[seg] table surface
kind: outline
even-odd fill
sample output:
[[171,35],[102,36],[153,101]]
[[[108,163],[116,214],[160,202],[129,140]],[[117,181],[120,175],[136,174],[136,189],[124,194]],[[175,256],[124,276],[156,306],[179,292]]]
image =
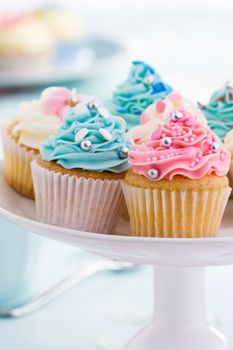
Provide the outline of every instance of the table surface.
[[[99,349],[106,350],[120,350],[126,342],[151,317],[152,303],[152,273],[150,267],[142,267],[136,271],[128,273],[103,273],[88,280],[73,289],[45,308],[27,317],[16,320],[0,320],[0,337],[1,347],[5,350],[15,349],[17,343],[17,350],[72,350],[76,349],[89,350]],[[146,19],[139,30],[137,20],[132,18],[131,26],[127,29],[129,33],[128,44],[132,49],[131,57],[136,57],[149,58],[149,62],[157,62],[167,81],[175,82],[179,90],[186,91],[186,95],[199,99],[206,100],[215,87],[233,77],[232,51],[227,51],[232,35],[233,24],[229,13],[215,13],[209,19],[208,26],[204,15],[198,12],[189,17],[185,14],[175,15],[171,12],[165,15],[157,14],[156,23],[152,13],[148,12]],[[223,330],[229,336],[233,338],[233,304],[232,300],[233,282],[233,267],[208,268],[206,277],[209,317],[212,322]],[[44,246],[40,264],[37,285],[38,291],[50,284],[66,272],[78,262],[83,253],[76,249],[42,238]],[[77,85],[78,90],[90,94],[96,94],[104,98],[108,97],[113,85],[120,80],[120,73],[116,73],[114,68],[111,76],[106,77],[103,72],[101,80]],[[38,89],[7,94],[0,94],[0,120],[6,119],[16,108],[19,102],[33,98],[38,95]],[[121,35],[126,27],[126,19],[122,17]],[[103,33],[104,29],[99,22],[99,34]],[[111,18],[106,18],[105,25],[110,22]],[[17,230],[17,226],[12,225],[12,231]],[[147,49],[142,49],[142,41]],[[154,40],[161,35],[163,39]],[[173,24],[177,30],[174,34]],[[118,64],[123,66],[123,61]],[[122,76],[126,73],[122,71]]]

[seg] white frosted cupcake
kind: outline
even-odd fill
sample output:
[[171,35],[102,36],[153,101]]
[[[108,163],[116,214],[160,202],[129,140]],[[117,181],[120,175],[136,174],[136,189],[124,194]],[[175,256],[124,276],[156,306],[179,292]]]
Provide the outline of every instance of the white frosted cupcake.
[[152,104],[142,113],[141,118],[141,124],[135,127],[128,132],[129,137],[132,139],[135,144],[141,144],[149,140],[154,129],[160,125],[166,123],[167,117],[172,111],[172,110],[182,108],[186,110],[190,111],[191,114],[196,116],[199,122],[203,125],[207,125],[207,121],[202,112],[197,105],[190,100],[176,92],[172,92],[163,100],[159,100]]
[[69,107],[78,104],[83,98],[83,96],[78,96],[75,91],[71,91],[63,87],[52,87],[44,90],[41,95],[40,99],[22,103],[19,107],[18,110],[7,123],[2,131],[4,155],[4,167],[6,179],[10,186],[23,195],[34,198],[34,193],[32,181],[30,163],[39,156],[41,147],[44,141],[51,135],[56,133],[62,122],[63,117]]

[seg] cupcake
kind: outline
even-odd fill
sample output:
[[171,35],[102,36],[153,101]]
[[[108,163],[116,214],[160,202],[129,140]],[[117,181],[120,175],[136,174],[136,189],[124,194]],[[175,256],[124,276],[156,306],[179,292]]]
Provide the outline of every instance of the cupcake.
[[118,115],[124,118],[127,123],[127,130],[141,123],[140,122],[140,117],[144,110],[156,100],[163,99],[172,91],[171,87],[163,82],[157,72],[149,65],[141,61],[134,61],[133,63],[127,79],[123,84],[119,85],[113,94],[112,100],[107,103],[111,111],[114,115]]
[[69,106],[74,106],[84,98],[77,95],[75,91],[71,91],[63,87],[52,87],[44,90],[41,95],[40,99],[22,103],[15,114],[5,126],[2,131],[4,155],[4,167],[6,180],[10,186],[20,193],[30,198],[34,198],[34,193],[31,172],[30,163],[39,156],[41,146],[46,139],[57,131],[61,124],[63,117]]
[[209,104],[205,105],[201,105],[201,106],[208,121],[208,124],[211,130],[218,136],[221,141],[223,141],[226,135],[233,127],[233,89],[227,84],[223,88],[215,92],[211,97]]
[[41,150],[41,157],[32,163],[32,170],[38,220],[50,224],[78,230],[102,233],[111,233],[124,207],[124,197],[121,187],[121,183],[129,166],[127,156],[130,144],[125,133],[125,122],[119,117],[114,117],[95,100],[78,104],[75,108],[70,108],[56,136],[50,137]]
[[80,19],[78,15],[70,10],[65,9],[51,6],[53,7],[41,8],[36,10],[32,13],[32,17],[40,24],[48,30],[54,37],[56,41],[67,42],[71,42],[76,40],[80,38],[81,27],[80,23]]
[[24,15],[0,15],[0,70],[11,70],[20,72],[26,74],[32,73],[46,71],[52,58],[55,43],[53,37],[48,30],[34,20],[30,16]]
[[215,134],[207,127],[201,125],[197,118],[184,109],[174,109],[170,114],[168,122],[155,130],[151,136],[151,140],[144,144],[133,146],[129,154],[129,159],[133,169],[127,172],[123,187],[130,218],[132,234],[137,236],[156,237],[209,237],[217,234],[225,207],[231,191],[228,185],[228,179],[226,175],[228,171],[230,162],[230,153],[218,143]]
[[163,100],[159,100],[150,105],[141,115],[141,124],[133,128],[128,132],[128,136],[132,139],[135,144],[141,144],[145,142],[150,140],[153,130],[161,124],[166,123],[168,115],[176,108],[182,108],[189,111],[191,114],[196,116],[199,121],[202,125],[207,125],[207,121],[202,112],[192,101],[184,97],[176,92],[172,92]]

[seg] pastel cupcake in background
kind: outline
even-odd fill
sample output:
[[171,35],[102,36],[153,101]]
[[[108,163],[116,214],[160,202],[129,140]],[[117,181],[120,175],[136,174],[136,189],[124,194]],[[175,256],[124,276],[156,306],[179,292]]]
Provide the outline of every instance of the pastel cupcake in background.
[[181,108],[189,111],[189,113],[197,117],[198,121],[203,125],[207,125],[207,121],[202,111],[198,108],[197,104],[194,103],[190,100],[180,94],[176,92],[172,92],[163,100],[156,101],[152,104],[142,113],[141,118],[141,124],[129,130],[128,134],[135,144],[141,144],[145,142],[150,140],[152,134],[154,129],[160,125],[166,123],[168,117],[173,110],[177,108]]
[[125,82],[118,86],[114,92],[112,98],[108,103],[109,108],[114,115],[118,115],[124,118],[127,123],[127,130],[141,123],[140,122],[140,117],[144,110],[156,100],[163,99],[172,91],[171,87],[162,81],[160,75],[149,65],[141,61],[134,61],[130,70],[129,75]]
[[34,193],[31,172],[30,163],[39,156],[41,147],[44,141],[51,135],[56,133],[62,122],[64,115],[69,107],[75,105],[85,98],[78,95],[74,90],[72,91],[64,87],[50,87],[43,91],[39,100],[21,103],[18,110],[6,124],[2,132],[4,156],[4,167],[6,180],[10,186],[20,193],[34,199]]
[[125,132],[125,121],[119,117],[114,117],[95,100],[78,104],[75,108],[70,108],[56,136],[50,137],[41,150],[41,157],[32,163],[32,170],[38,220],[50,224],[78,230],[102,233],[111,233],[123,211],[125,202],[121,186],[122,181],[129,166],[128,161],[128,154],[130,143]]
[[24,70],[24,74],[28,74],[39,70],[41,73],[46,67],[46,71],[52,58],[55,43],[54,38],[46,28],[34,20],[30,16],[24,15],[16,15],[0,14],[0,70],[17,70],[22,73],[22,69]]
[[208,104],[206,105],[200,105],[208,121],[208,124],[212,131],[219,137],[221,141],[224,141],[224,138],[229,131],[233,128],[233,89],[227,83],[224,87],[217,91],[212,95]]
[[154,130],[150,141],[141,145],[135,145],[129,153],[129,159],[133,169],[127,172],[123,188],[129,213],[131,226],[133,235],[151,237],[204,237],[215,236],[218,232],[224,210],[226,206],[231,190],[228,184],[228,179],[226,175],[229,169],[230,161],[230,153],[218,143],[215,134],[207,127],[201,125],[197,118],[184,109],[174,109],[168,117],[170,117],[167,123]]
[[81,22],[78,14],[74,11],[69,10],[64,8],[60,8],[56,6],[46,7],[39,8],[32,13],[32,17],[41,25],[48,30],[53,37],[58,41],[65,42],[71,42],[80,39],[81,33]]

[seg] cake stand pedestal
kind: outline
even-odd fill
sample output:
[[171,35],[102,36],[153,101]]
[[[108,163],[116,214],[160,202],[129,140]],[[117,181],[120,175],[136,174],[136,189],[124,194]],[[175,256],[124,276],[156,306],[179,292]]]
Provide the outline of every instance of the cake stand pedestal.
[[233,349],[232,344],[227,340],[225,336],[218,331],[212,326],[208,324],[205,305],[204,280],[204,268],[169,268],[154,268],[154,314],[152,322],[136,335],[126,346],[125,350],[172,350],[214,350]]
[[0,162],[0,186],[1,190],[0,203],[0,215],[28,230],[52,239],[56,239],[72,245],[78,246],[105,257],[141,264],[153,265],[155,282],[154,291],[154,316],[152,322],[134,337],[123,350],[233,350],[233,344],[223,335],[208,323],[205,304],[204,271],[205,266],[233,264],[233,201],[229,201],[224,217],[219,236],[214,238],[142,238],[126,236],[129,231],[129,222],[121,220],[114,235],[107,235],[77,231],[49,225],[36,221],[34,202],[19,195],[6,185],[4,178],[2,165]]

